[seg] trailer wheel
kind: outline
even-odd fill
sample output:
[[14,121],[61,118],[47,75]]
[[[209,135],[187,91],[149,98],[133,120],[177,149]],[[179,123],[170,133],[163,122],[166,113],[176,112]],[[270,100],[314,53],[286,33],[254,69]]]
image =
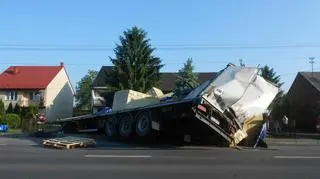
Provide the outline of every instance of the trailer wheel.
[[117,131],[116,124],[116,118],[109,118],[111,119],[107,119],[105,122],[105,134],[110,137],[114,137],[116,134],[116,129]]
[[151,131],[151,127],[152,121],[150,113],[147,111],[143,111],[137,115],[136,118],[137,122],[136,120],[136,132],[139,136],[144,137],[148,135]]
[[121,115],[119,119],[119,132],[122,137],[129,137],[132,133],[133,129],[132,131],[133,126],[132,121],[132,117],[130,113],[126,113],[128,114]]

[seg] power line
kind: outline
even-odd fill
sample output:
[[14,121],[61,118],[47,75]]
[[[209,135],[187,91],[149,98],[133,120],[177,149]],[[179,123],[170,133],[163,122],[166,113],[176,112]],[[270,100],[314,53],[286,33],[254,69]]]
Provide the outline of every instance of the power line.
[[[191,46],[179,45],[165,45],[156,47],[156,50],[177,50],[175,51],[184,50],[230,50],[253,49],[272,49],[295,48],[319,48],[320,46],[319,44],[289,44],[285,45],[239,45],[235,46],[231,45],[195,45]],[[114,48],[105,46],[96,46],[72,45],[66,46],[68,45],[58,46],[34,45],[12,44],[0,44],[0,50],[3,51],[110,51],[114,50]]]
[[[59,63],[47,63],[27,62],[23,62],[19,61],[21,62],[0,62],[0,64],[5,65],[56,65]],[[64,65],[71,66],[84,66],[93,65],[97,65],[101,66],[102,65],[107,65],[103,63],[69,63],[64,63]],[[203,60],[205,61],[199,61],[194,63],[196,64],[202,63],[219,64],[226,64],[231,62],[229,61],[225,61],[207,60]],[[163,60],[163,64],[184,64],[185,62],[186,61],[182,61],[176,60],[177,61],[171,60],[169,61],[171,62],[164,62]],[[106,61],[107,63],[107,60]]]
[[[267,43],[263,44],[253,43],[235,43],[215,44],[195,44],[179,43],[173,44],[170,42],[166,42],[168,43],[152,43],[152,45],[162,47],[295,47],[308,46],[306,47],[320,46],[320,44],[312,43]],[[91,44],[36,44],[16,43],[8,43],[6,42],[4,43],[0,41],[0,46],[17,47],[106,47],[111,48],[111,46]]]
[[[59,63],[52,63],[34,62],[22,62],[17,61],[15,62],[0,62],[0,64],[5,65],[56,65]],[[208,63],[209,64],[226,64],[231,62],[232,63],[237,63],[237,60],[234,60],[236,59],[226,60],[205,60],[201,59],[203,60],[193,62],[195,65],[198,64]],[[107,64],[102,62],[100,63],[64,63],[65,65],[72,66],[80,66],[93,65],[97,65],[102,66],[100,65],[105,65]],[[186,61],[178,60],[171,60],[167,62],[166,63],[164,59],[162,59],[163,64],[184,64],[185,62]],[[295,58],[281,59],[281,61],[288,61],[305,59],[305,57],[298,57],[300,58]],[[257,60],[252,59],[254,60],[246,60],[246,61],[251,63],[256,62],[262,62],[266,60],[256,59]],[[244,66],[243,60],[244,61],[243,59],[239,59],[240,63],[243,63]],[[9,61],[14,61],[12,60],[6,60]],[[108,61],[107,59],[106,62]]]
[[86,48],[79,47],[81,48],[73,47],[0,47],[0,50],[3,51],[110,51],[114,49],[110,48],[102,48],[104,47],[98,48],[97,47],[91,48],[88,47]]

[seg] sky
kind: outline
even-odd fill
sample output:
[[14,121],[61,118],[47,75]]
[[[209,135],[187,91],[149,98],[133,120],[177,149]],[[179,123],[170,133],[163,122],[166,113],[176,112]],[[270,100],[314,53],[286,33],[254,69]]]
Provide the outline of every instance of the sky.
[[[30,0],[26,1],[18,0],[0,0],[0,72],[12,65],[58,65],[63,61],[74,86],[90,70],[98,70],[104,65],[112,65],[108,57],[114,57],[113,49],[119,41],[119,36],[126,30],[134,26],[144,29],[148,34],[152,47],[156,48],[154,55],[160,57],[164,66],[162,72],[177,72],[189,57],[193,59],[196,72],[208,72],[217,71],[225,67],[229,62],[239,64],[239,58],[248,66],[269,65],[281,76],[281,80],[285,83],[283,89],[288,91],[298,71],[311,71],[311,65],[308,58],[315,57],[314,71],[320,71],[320,25],[319,21],[320,13],[320,1],[316,0],[241,0],[170,0],[153,1],[149,0],[66,0]],[[59,47],[55,50],[45,50],[49,47]],[[37,47],[33,50],[26,50],[30,47]],[[74,48],[78,50],[64,50],[67,48]]]

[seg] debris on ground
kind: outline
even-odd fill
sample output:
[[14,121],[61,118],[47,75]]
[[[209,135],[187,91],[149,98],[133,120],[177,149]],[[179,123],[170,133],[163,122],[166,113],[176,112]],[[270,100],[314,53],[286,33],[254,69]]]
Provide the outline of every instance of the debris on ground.
[[95,140],[90,138],[77,137],[67,136],[68,137],[56,138],[43,140],[43,143],[44,147],[49,147],[65,149],[72,149],[77,147],[84,148],[90,146],[92,146],[96,144]]

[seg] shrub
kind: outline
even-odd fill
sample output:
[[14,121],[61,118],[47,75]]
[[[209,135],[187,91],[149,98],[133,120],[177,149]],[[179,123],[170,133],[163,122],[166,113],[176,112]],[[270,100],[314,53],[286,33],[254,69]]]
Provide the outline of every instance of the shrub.
[[[2,116],[2,118],[5,114],[5,109],[3,101],[0,99],[0,116]],[[0,119],[1,119],[1,118],[0,117]]]
[[29,119],[23,119],[22,122],[21,128],[23,132],[28,132],[32,133],[36,131],[36,127],[35,120],[31,118]]
[[5,120],[5,116],[0,114],[0,124],[7,124]]
[[24,119],[28,119],[33,118],[36,116],[34,115],[38,113],[38,107],[34,105],[30,105],[29,107],[19,107],[21,108],[20,113],[21,118]]
[[15,129],[16,129],[20,127],[21,120],[19,115],[15,114],[14,114],[10,113],[12,114],[7,114],[6,117],[6,121],[9,127]]
[[22,119],[26,118],[28,111],[29,108],[27,107],[21,107],[20,114],[21,118],[24,118]]
[[21,108],[19,104],[17,102],[14,108],[14,113],[16,114],[20,114],[21,112]]
[[6,111],[7,114],[12,113],[13,113],[13,107],[12,103],[10,103]]
[[30,105],[28,108],[28,112],[32,113],[33,114],[37,114],[39,111],[38,106],[34,105]]

